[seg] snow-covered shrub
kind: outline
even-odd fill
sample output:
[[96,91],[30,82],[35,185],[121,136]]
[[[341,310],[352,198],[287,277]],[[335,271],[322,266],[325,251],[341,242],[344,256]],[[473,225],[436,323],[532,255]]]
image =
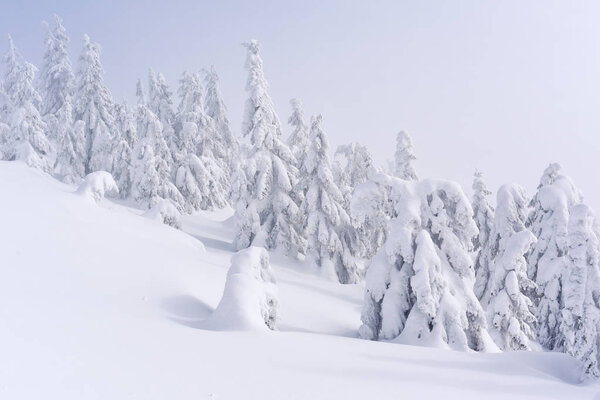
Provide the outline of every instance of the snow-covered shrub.
[[405,343],[447,347],[455,349],[483,351],[497,349],[487,331],[484,312],[473,292],[474,275],[473,264],[469,252],[472,248],[472,240],[477,232],[470,203],[460,187],[452,182],[436,180],[412,181],[381,175],[375,178],[380,185],[389,187],[396,215],[389,221],[389,233],[386,242],[376,255],[366,275],[366,290],[361,319],[363,323],[358,332],[362,338],[374,340],[398,340]]
[[278,318],[278,310],[277,287],[270,265],[268,252],[264,248],[252,246],[236,253],[231,259],[231,266],[228,271],[223,296],[214,312],[206,322],[207,328],[222,330],[235,330],[274,329]]
[[535,341],[535,331],[536,319],[533,313],[533,303],[529,297],[535,290],[535,284],[527,277],[527,263],[525,258],[530,248],[535,242],[535,238],[531,232],[525,228],[527,200],[523,189],[517,185],[504,185],[499,190],[497,196],[497,206],[493,228],[485,245],[481,250],[488,264],[488,276],[479,276],[483,294],[480,301],[486,312],[490,334],[498,346],[503,350],[531,350],[531,341]]
[[177,229],[181,229],[181,214],[171,201],[166,199],[158,199],[154,205],[147,211],[142,215],[145,217],[150,219],[159,221],[165,224]]
[[77,193],[83,196],[89,197],[97,202],[103,199],[107,195],[114,197],[118,196],[119,189],[111,174],[105,171],[97,171],[87,175],[84,180],[77,189]]

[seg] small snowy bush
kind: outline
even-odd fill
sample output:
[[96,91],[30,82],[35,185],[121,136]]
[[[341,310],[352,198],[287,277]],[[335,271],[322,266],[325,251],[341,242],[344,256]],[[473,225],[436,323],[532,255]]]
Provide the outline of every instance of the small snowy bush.
[[245,330],[264,329],[265,325],[269,329],[274,330],[278,315],[278,306],[276,282],[271,270],[268,252],[263,248],[253,246],[236,253],[231,260],[231,266],[228,272],[222,299],[214,312],[207,321],[207,327],[219,330]]
[[119,192],[118,187],[111,174],[105,171],[97,171],[87,175],[84,181],[77,190],[78,194],[91,198],[97,202],[104,198],[107,194],[111,196],[116,196]]
[[181,229],[181,213],[177,209],[177,208],[170,200],[162,199],[158,199],[152,207],[148,211],[143,214],[144,217],[154,220],[158,220],[163,223],[177,229]]

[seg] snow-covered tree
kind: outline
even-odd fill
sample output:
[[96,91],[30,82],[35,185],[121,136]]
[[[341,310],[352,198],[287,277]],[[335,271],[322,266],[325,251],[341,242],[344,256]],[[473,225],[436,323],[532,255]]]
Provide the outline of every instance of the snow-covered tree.
[[340,145],[336,150],[332,168],[335,181],[338,186],[343,193],[346,203],[346,207],[349,207],[350,202],[354,188],[368,180],[370,175],[374,174],[379,171],[375,167],[372,157],[366,146],[361,145],[357,143],[349,143],[351,144]]
[[288,119],[288,123],[293,127],[293,131],[288,138],[287,143],[296,160],[296,166],[299,170],[303,164],[307,154],[308,143],[309,139],[309,129],[305,121],[304,114],[301,101],[298,99],[291,99],[290,102],[292,109],[292,113]]
[[562,304],[561,317],[558,330],[559,334],[557,346],[583,363],[583,372],[584,376],[600,377],[599,361],[600,291],[600,280],[599,263],[600,251],[599,236],[595,216],[589,207],[584,204],[577,204],[571,208],[568,226],[567,245],[567,267],[562,276]]
[[165,152],[160,154],[167,164],[170,172],[172,172],[174,165],[173,153],[177,150],[177,139],[174,132],[175,118],[175,114],[172,97],[172,93],[168,86],[164,77],[161,73],[155,74],[151,69],[149,73],[147,106],[158,118],[162,125],[162,135],[167,144]]
[[302,172],[306,175],[308,189],[301,210],[302,215],[307,217],[308,256],[327,274],[336,274],[338,280],[342,283],[354,283],[358,281],[359,275],[358,267],[352,253],[343,237],[343,232],[352,228],[349,217],[343,206],[344,199],[340,190],[334,182],[328,153],[329,147],[327,137],[321,126],[322,116],[313,117],[311,122],[310,143]]
[[202,209],[206,210],[225,207],[228,203],[230,183],[229,185],[228,165],[225,156],[229,150],[224,148],[219,136],[215,129],[213,122],[204,112],[202,83],[199,74],[195,73],[191,74],[185,73],[180,82],[179,94],[181,98],[179,107],[176,126],[177,146],[175,159],[177,167],[175,183],[185,199],[188,211]]
[[[469,254],[472,248],[472,240],[477,232],[470,203],[460,187],[452,182],[435,180],[409,181],[381,174],[371,179],[379,185],[389,187],[396,215],[389,222],[389,233],[385,245],[379,250],[367,272],[365,297],[361,319],[363,323],[359,331],[362,338],[374,340],[389,340],[397,339],[405,343],[448,347],[454,349],[484,351],[496,348],[487,331],[484,312],[472,289],[474,279],[473,262]],[[356,191],[362,191],[365,186],[360,186]]]
[[569,211],[573,205],[581,203],[582,196],[569,178],[561,174],[561,168],[559,164],[553,163],[545,170],[535,195],[530,204],[533,208],[528,219],[528,227],[538,240],[528,257],[528,275],[537,285],[537,295],[536,299],[537,311],[536,315],[538,322],[537,333],[540,344],[551,350],[560,350],[558,343],[559,333],[561,302],[561,293],[563,289],[563,278],[567,263],[566,256],[568,244],[568,233]]
[[49,24],[45,22],[46,34],[45,43],[46,47],[44,56],[43,65],[40,72],[40,90],[42,94],[41,114],[45,116],[49,114],[57,115],[63,111],[66,106],[71,107],[72,95],[74,88],[74,75],[71,62],[67,52],[67,48],[69,40],[61,19],[56,15],[54,15],[54,27],[51,28]]
[[[361,247],[360,255],[367,259],[371,259],[383,244],[386,238],[388,228],[387,223],[393,212],[389,198],[389,188],[369,181],[372,177],[381,171],[375,166],[367,147],[356,143],[339,146],[336,151],[333,169],[334,179],[342,191],[345,199],[346,208],[350,213],[357,237],[356,248]],[[369,186],[369,190],[362,190],[360,194],[355,193],[355,187],[362,186]]]
[[210,70],[205,71],[205,78],[204,82],[206,90],[204,101],[204,109],[206,114],[212,121],[220,142],[220,146],[225,150],[222,156],[223,160],[228,167],[226,171],[229,177],[238,161],[239,145],[237,138],[231,132],[229,122],[227,115],[227,108],[222,98],[219,83],[219,77],[213,65]]
[[131,189],[131,168],[133,148],[136,141],[136,125],[134,116],[131,110],[125,102],[121,104],[115,104],[114,114],[115,118],[116,135],[113,152],[113,157],[112,174],[119,188],[119,193],[122,198],[129,197]]
[[498,346],[503,350],[531,350],[531,341],[535,341],[535,325],[536,319],[533,313],[533,303],[527,295],[534,291],[535,285],[527,276],[527,267],[526,256],[530,248],[535,242],[535,238],[531,232],[525,228],[527,200],[523,189],[516,185],[504,185],[499,190],[497,196],[497,207],[492,231],[481,252],[487,254],[489,272],[482,297],[481,302],[487,314],[487,318],[491,335]]
[[156,115],[147,107],[143,104],[138,104],[136,116],[138,138],[133,151],[130,174],[131,184],[131,195],[134,200],[149,208],[155,205],[161,198],[169,200],[181,211],[184,207],[184,200],[182,195],[171,181],[169,167],[162,155],[168,152],[166,143],[163,136],[162,124]]
[[103,70],[100,60],[100,46],[96,43],[91,41],[88,36],[84,35],[82,52],[79,59],[79,65],[76,80],[76,89],[74,99],[74,119],[83,121],[86,153],[85,167],[86,173],[102,170],[111,172],[113,164],[113,145],[117,136],[115,124],[113,100],[109,91],[103,83]]
[[10,127],[3,145],[3,158],[7,160],[22,160],[30,166],[46,171],[50,171],[54,161],[53,149],[46,136],[47,128],[38,110],[41,99],[33,84],[36,68],[31,64],[22,60],[9,35],[8,39],[9,49],[4,58],[6,69],[4,84],[4,89],[10,102],[10,118],[8,122]]
[[486,187],[481,171],[475,171],[472,187],[474,192],[472,201],[472,205],[474,213],[474,219],[479,232],[474,239],[474,251],[476,251],[475,262],[475,271],[476,275],[475,290],[476,295],[480,300],[483,295],[489,276],[490,261],[489,258],[489,252],[481,250],[487,248],[493,226],[494,214],[493,207],[489,204],[488,197],[491,193]]
[[412,163],[416,158],[413,147],[412,140],[409,134],[404,131],[400,131],[397,136],[397,143],[395,155],[395,176],[407,180],[416,180],[418,179]]
[[282,140],[281,127],[271,99],[267,91],[268,85],[263,73],[263,64],[259,54],[259,44],[254,40],[245,44],[247,51],[246,68],[249,72],[246,88],[249,95],[246,105],[242,131],[243,135],[249,138],[251,146],[243,167],[237,170],[244,175],[236,178],[239,183],[235,218],[238,231],[235,240],[236,247],[240,249],[253,245],[263,245],[269,249],[283,248],[288,255],[296,256],[304,246],[299,227],[299,208],[291,196],[296,174],[294,156]]
[[46,23],[46,50],[44,56],[44,62],[40,76],[40,88],[42,96],[41,114],[48,127],[48,136],[56,148],[56,160],[53,169],[55,175],[64,182],[73,183],[83,179],[85,172],[86,151],[83,127],[80,123],[75,125],[73,119],[73,92],[75,84],[75,79],[70,59],[67,52],[67,47],[69,40],[61,19],[55,15],[53,29]]

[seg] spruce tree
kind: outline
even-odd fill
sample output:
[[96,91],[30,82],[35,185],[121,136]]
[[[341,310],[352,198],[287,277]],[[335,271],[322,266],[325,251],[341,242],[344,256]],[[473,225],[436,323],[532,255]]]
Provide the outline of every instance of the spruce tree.
[[209,210],[226,207],[228,201],[230,184],[227,172],[228,168],[225,158],[227,151],[223,146],[212,120],[205,114],[203,104],[203,88],[199,74],[195,73],[189,74],[185,72],[180,82],[179,93],[181,100],[178,111],[176,127],[177,147],[175,184],[185,198],[188,211],[203,209]]
[[358,267],[343,235],[345,231],[352,229],[350,219],[343,206],[344,200],[341,192],[334,182],[328,153],[329,147],[327,137],[321,126],[322,118],[319,114],[311,121],[310,142],[302,173],[306,174],[307,186],[307,193],[302,205],[301,213],[307,216],[308,257],[327,273],[336,274],[338,280],[342,283],[356,283],[359,279]]
[[412,163],[416,158],[415,156],[411,136],[407,133],[402,131],[397,134],[397,143],[395,155],[395,176],[407,180],[416,180],[418,179]]
[[22,60],[20,55],[14,45],[11,36],[8,37],[9,49],[4,58],[6,69],[4,84],[4,89],[10,102],[10,115],[8,123],[9,127],[3,146],[3,157],[7,160],[21,160],[30,166],[50,173],[54,160],[54,151],[46,135],[47,127],[40,114],[38,108],[41,102],[41,97],[33,86],[36,69],[33,65]]
[[55,146],[57,155],[53,169],[56,176],[63,181],[69,183],[79,182],[85,176],[85,163],[86,153],[82,127],[79,123],[75,126],[73,118],[73,94],[75,83],[75,79],[70,59],[67,52],[67,47],[69,40],[61,19],[55,15],[53,29],[46,22],[46,50],[44,56],[44,62],[40,76],[40,87],[42,94],[42,103],[41,110],[42,116],[48,127],[48,136]]
[[[496,348],[487,331],[484,311],[473,292],[473,262],[469,253],[472,249],[472,240],[477,231],[470,203],[458,185],[452,182],[435,180],[409,181],[381,174],[373,177],[370,185],[358,187],[358,192],[369,191],[374,197],[379,193],[390,193],[395,213],[389,221],[389,232],[386,242],[377,253],[366,274],[366,289],[361,318],[363,323],[359,331],[361,338],[375,340],[398,340],[403,343],[437,346],[446,346],[453,349],[484,351]],[[373,185],[383,187],[378,191]]]
[[535,238],[531,232],[525,228],[527,200],[523,189],[516,185],[504,185],[499,190],[497,196],[497,207],[492,232],[481,252],[487,255],[489,272],[482,297],[481,302],[487,314],[488,324],[491,335],[498,346],[503,350],[530,350],[536,336],[535,331],[536,319],[533,313],[533,303],[528,296],[534,291],[535,285],[527,276],[527,262],[525,257],[528,253],[530,248],[535,242]]
[[538,285],[535,299],[537,307],[537,334],[540,344],[551,350],[562,350],[558,343],[561,312],[561,293],[563,289],[563,278],[566,268],[566,263],[568,226],[570,210],[573,205],[581,203],[582,196],[570,179],[562,174],[560,165],[555,163],[550,165],[544,172],[536,193],[530,204],[533,209],[528,218],[528,227],[538,240],[533,247],[528,257],[528,276]]
[[494,216],[494,209],[489,203],[488,198],[491,193],[486,187],[481,171],[475,171],[472,187],[474,192],[472,202],[474,214],[474,218],[479,232],[474,239],[474,251],[476,252],[475,261],[475,271],[476,275],[475,288],[475,294],[480,300],[485,290],[490,273],[489,270],[490,266],[489,253],[483,250],[487,248],[493,226]]
[[567,243],[567,268],[563,275],[562,300],[563,305],[559,327],[558,347],[583,363],[583,377],[600,377],[599,365],[600,359],[599,349],[600,343],[600,310],[598,302],[600,295],[600,273],[599,269],[600,247],[596,218],[592,210],[584,204],[577,204],[571,208],[568,228]]
[[227,114],[227,108],[222,98],[219,83],[219,77],[213,65],[208,71],[205,71],[205,77],[204,81],[206,92],[204,98],[204,109],[207,116],[211,119],[217,135],[220,146],[225,152],[220,156],[227,167],[226,171],[228,178],[232,174],[238,162],[239,150],[239,144],[237,138],[232,134]]
[[246,248],[251,245],[264,246],[269,249],[282,248],[288,255],[295,256],[300,252],[303,246],[299,226],[299,209],[291,195],[296,178],[295,160],[289,148],[283,143],[279,119],[276,115],[272,101],[268,93],[268,85],[264,76],[262,60],[259,55],[259,44],[255,40],[245,44],[247,51],[246,67],[248,74],[246,89],[249,95],[246,105],[242,131],[243,135],[249,138],[250,148],[243,167],[238,169],[238,191],[235,217],[237,229],[235,244],[238,249]]
[[82,52],[79,59],[79,66],[76,78],[77,83],[74,99],[74,119],[83,121],[84,125],[85,151],[86,151],[85,168],[86,174],[95,171],[103,170],[108,172],[112,171],[113,161],[113,147],[118,135],[116,131],[113,100],[109,91],[103,83],[103,70],[100,60],[100,46],[96,43],[91,41],[88,36],[84,35]]

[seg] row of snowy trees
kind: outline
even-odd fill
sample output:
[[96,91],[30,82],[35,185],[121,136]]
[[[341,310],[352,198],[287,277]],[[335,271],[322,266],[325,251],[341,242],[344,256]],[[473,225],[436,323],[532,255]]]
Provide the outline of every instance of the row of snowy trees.
[[545,171],[535,196],[530,201],[521,187],[507,184],[498,190],[495,210],[489,203],[489,193],[480,173],[475,173],[473,200],[468,199],[461,187],[449,181],[419,179],[412,163],[415,157],[410,136],[404,132],[398,133],[394,160],[385,171],[375,165],[367,148],[355,143],[339,146],[332,159],[321,115],[306,120],[299,100],[291,100],[290,136],[284,141],[282,127],[269,92],[257,41],[246,42],[247,98],[240,141],[231,132],[215,69],[183,75],[179,83],[177,107],[163,75],[150,72],[146,88],[138,81],[136,107],[115,103],[104,83],[99,46],[85,35],[77,73],[73,71],[66,49],[69,40],[59,18],[47,29],[45,61],[36,82],[34,66],[22,60],[11,40],[5,60],[6,72],[0,92],[0,151],[5,160],[22,160],[69,183],[77,183],[92,171],[110,171],[118,185],[120,195],[148,208],[169,203],[182,212],[223,208],[229,204],[234,208],[237,231],[234,243],[238,249],[259,246],[308,260],[344,284],[367,279],[360,334],[363,338],[445,346],[465,350],[528,350],[542,348],[566,352],[583,361],[586,375],[599,376],[598,357],[600,313],[599,246],[597,221],[573,184],[554,163]]
[[0,148],[3,160],[23,160],[29,165],[47,172],[68,183],[78,183],[86,174],[96,171],[109,171],[119,185],[120,195],[146,206],[152,206],[162,199],[170,200],[180,211],[221,208],[228,204],[231,172],[239,145],[230,130],[225,107],[220,93],[218,77],[214,69],[205,72],[203,77],[198,73],[184,73],[180,81],[178,106],[173,105],[173,96],[162,75],[150,71],[146,96],[140,81],[137,88],[138,103],[134,108],[115,102],[103,81],[103,70],[100,60],[100,47],[85,35],[77,69],[74,73],[67,49],[68,37],[60,19],[55,17],[54,26],[47,26],[43,65],[36,80],[36,67],[22,59],[9,36],[9,50],[4,58],[5,74],[0,94],[1,105]]
[[495,211],[488,201],[489,194],[480,172],[475,173],[473,185],[474,195],[471,203],[457,185],[447,181],[417,180],[414,173],[401,178],[383,174],[375,175],[355,189],[351,203],[358,219],[377,218],[382,214],[381,202],[391,201],[393,205],[387,213],[387,239],[375,256],[366,276],[366,290],[360,334],[363,338],[375,340],[397,340],[408,343],[443,346],[464,350],[536,350],[540,348],[568,353],[582,361],[585,375],[599,377],[600,311],[599,229],[596,218],[571,180],[561,173],[559,164],[552,164],[545,170],[533,199],[529,200],[521,187],[511,183],[498,189]]

